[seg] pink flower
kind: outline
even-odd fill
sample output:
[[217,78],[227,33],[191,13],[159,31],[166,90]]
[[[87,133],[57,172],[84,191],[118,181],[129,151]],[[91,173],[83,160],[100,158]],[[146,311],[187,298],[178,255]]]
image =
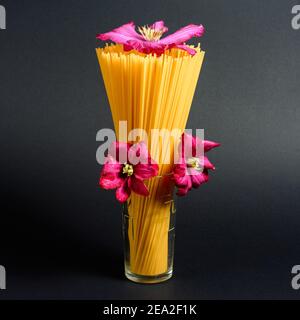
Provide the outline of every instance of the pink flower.
[[97,39],[104,40],[102,41],[110,40],[116,43],[123,44],[126,52],[134,49],[140,52],[148,54],[149,53],[154,53],[158,55],[162,54],[167,50],[175,47],[186,51],[193,56],[196,52],[196,50],[186,45],[185,42],[193,37],[201,37],[204,33],[204,27],[201,25],[190,24],[167,36],[162,39],[160,39],[163,34],[168,31],[168,28],[164,26],[164,21],[158,21],[149,26],[138,27],[139,34],[136,32],[134,23],[132,22],[123,25],[109,32],[97,35]]
[[[202,184],[207,182],[209,178],[208,174],[208,170],[215,170],[214,166],[205,155],[205,153],[213,148],[217,147],[221,144],[215,142],[204,140],[199,139],[198,137],[194,137],[183,132],[180,148],[180,154],[181,160],[179,164],[175,164],[173,174],[175,184],[178,188],[177,195],[181,196],[185,195],[193,188],[198,188]],[[189,158],[186,154],[187,150],[191,153]],[[203,149],[204,155],[200,153]]]
[[151,158],[148,152],[146,145],[142,142],[132,145],[128,143],[116,142],[111,145],[108,151],[108,155],[102,170],[99,183],[102,188],[107,189],[116,189],[116,197],[119,202],[126,202],[132,191],[140,195],[148,196],[149,192],[143,181],[152,178],[158,174],[158,165]]

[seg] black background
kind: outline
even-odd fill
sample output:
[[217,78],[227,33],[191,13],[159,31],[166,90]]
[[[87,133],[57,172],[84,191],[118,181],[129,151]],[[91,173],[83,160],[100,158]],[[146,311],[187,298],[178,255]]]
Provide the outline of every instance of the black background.
[[[7,291],[0,291],[0,299],[14,298],[21,299],[81,299],[163,299],[300,298],[300,292],[291,288],[291,267],[300,263],[299,144],[300,135],[299,124],[300,32],[291,28],[291,9],[298,1],[177,0],[127,1],[74,0],[70,1],[1,1],[7,12],[7,30],[0,30],[0,67],[1,141],[0,162],[1,182],[0,263],[7,269]],[[206,56],[187,127],[205,129],[206,139],[221,141],[222,147],[210,153],[210,160],[218,167],[210,183],[178,200],[174,279],[162,284],[149,286],[131,283],[124,278],[121,231],[121,208],[114,198],[114,193],[101,190],[97,187],[100,168],[94,157],[99,144],[95,140],[96,132],[103,127],[113,127],[110,112],[94,49],[98,44],[94,36],[132,20],[138,25],[143,25],[163,18],[171,31],[190,23],[202,23],[208,31],[201,41]]]

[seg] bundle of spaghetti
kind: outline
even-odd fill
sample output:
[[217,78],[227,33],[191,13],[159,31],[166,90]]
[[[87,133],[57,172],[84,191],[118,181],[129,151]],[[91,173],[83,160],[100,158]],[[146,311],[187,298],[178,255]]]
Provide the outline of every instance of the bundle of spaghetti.
[[[185,128],[202,64],[204,58],[204,54],[199,45],[196,49],[197,53],[193,56],[180,49],[172,49],[159,56],[152,54],[145,54],[134,51],[125,52],[122,45],[107,45],[96,50],[111,110],[117,137],[120,137],[119,121],[127,121],[127,133],[136,128],[142,128],[147,134],[147,144],[152,158],[158,159],[159,167],[159,176],[149,180],[146,184],[149,190],[149,197],[143,197],[132,193],[128,202],[129,221],[130,265],[131,272],[142,275],[150,276],[162,274],[168,270],[168,237],[170,213],[173,204],[172,200],[173,186],[170,176],[174,161],[174,148]],[[174,129],[178,129],[178,135],[166,143],[160,140],[152,142],[151,129],[167,130],[170,132]]]

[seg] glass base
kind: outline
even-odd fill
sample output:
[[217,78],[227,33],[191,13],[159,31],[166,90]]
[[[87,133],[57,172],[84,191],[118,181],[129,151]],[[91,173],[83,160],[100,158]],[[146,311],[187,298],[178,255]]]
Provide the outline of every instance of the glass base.
[[173,270],[171,268],[170,270],[162,274],[151,276],[143,275],[139,275],[131,272],[127,270],[125,272],[125,276],[130,280],[134,282],[139,283],[153,284],[162,282],[166,281],[171,278],[173,274]]

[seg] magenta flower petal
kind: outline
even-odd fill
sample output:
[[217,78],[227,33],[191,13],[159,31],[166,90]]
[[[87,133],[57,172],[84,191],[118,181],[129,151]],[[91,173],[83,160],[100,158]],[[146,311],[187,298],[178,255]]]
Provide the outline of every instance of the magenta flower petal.
[[150,26],[150,28],[156,30],[156,31],[160,31],[164,33],[168,31],[168,28],[164,25],[164,21],[160,20],[161,21],[157,21]]
[[216,147],[220,146],[220,143],[215,142],[206,140],[203,140],[204,147],[204,151],[206,152]]
[[110,174],[110,173],[114,174],[118,174],[120,173],[122,168],[122,164],[119,163],[115,158],[110,155],[108,155],[105,160],[105,163],[103,167],[102,172],[104,174]]
[[123,203],[123,202],[127,201],[128,197],[130,196],[131,192],[130,188],[128,186],[128,179],[126,179],[122,182],[124,183],[118,188],[117,187],[116,193],[116,197],[118,201]]
[[215,170],[215,167],[209,160],[206,156],[202,156],[204,157],[201,157],[200,162],[204,169],[208,169]]
[[99,182],[100,186],[105,189],[114,189],[118,187],[122,184],[123,180],[121,176],[122,166],[121,164],[116,161],[113,157],[109,156],[108,156],[102,170]]
[[195,137],[193,143],[193,149],[194,147],[196,151],[196,147],[197,145],[197,150],[201,150],[202,147],[204,150],[204,152],[207,152],[216,147],[220,146],[220,143],[214,142],[215,141],[202,140],[197,137]]
[[148,150],[146,144],[142,141],[133,145],[129,148],[128,153],[129,162],[132,164],[142,163],[146,164],[149,163],[149,155]]
[[134,192],[140,195],[144,196],[148,196],[149,194],[149,192],[147,188],[143,182],[143,181],[139,179],[134,175],[128,178],[128,187]]
[[182,176],[174,175],[174,179],[175,183],[178,187],[184,187],[189,185],[189,183],[190,177],[188,175]]
[[201,37],[204,33],[204,29],[203,25],[197,25],[191,24],[189,25],[184,27],[180,29],[174,33],[160,40],[160,43],[167,45],[173,45],[171,44],[179,45],[183,44],[185,42],[190,39],[194,37]]
[[173,175],[174,183],[175,181],[176,186],[181,187],[187,186],[189,183],[188,178],[189,180],[189,177],[187,173],[187,168],[185,163],[181,163],[183,164],[177,164],[174,166]]
[[207,182],[209,178],[208,173],[207,171],[204,171],[200,173],[198,172],[193,175],[191,175],[192,184],[193,188],[197,188],[202,184]]
[[150,157],[146,144],[144,142],[140,142],[135,144],[129,149],[128,155],[129,153],[129,161],[131,164],[135,164],[134,169],[134,174],[138,179],[143,180],[151,178],[157,175],[158,173],[158,166],[156,162]]
[[134,168],[134,175],[138,178],[142,180],[149,179],[157,175],[158,173],[158,165],[153,163],[154,164],[142,164],[138,163]]
[[178,187],[176,194],[179,196],[185,196],[188,192],[189,191],[188,187]]
[[194,55],[198,52],[197,51],[189,46],[187,45],[181,45],[177,44],[176,47],[176,48],[181,49],[188,52],[189,54],[193,56]]
[[143,37],[138,33],[136,32],[134,23],[133,22],[129,22],[129,23],[123,25],[109,32],[97,35],[97,37],[96,38],[104,41],[109,40],[121,44],[126,44],[128,41],[133,40],[138,40],[143,41]]
[[152,42],[150,41],[142,41],[134,40],[130,40],[125,44],[124,45],[124,49],[125,51],[129,51],[133,49],[146,54],[155,53],[158,55],[159,55],[163,54],[166,49],[166,46],[159,43],[159,41]]
[[183,186],[179,186],[176,194],[179,196],[183,196],[186,195],[189,190],[191,190],[192,186],[192,181],[190,177],[191,176],[186,176],[187,178],[187,182],[188,182],[187,184]]
[[182,162],[184,163],[176,164],[174,167],[173,171],[174,175],[176,175],[180,177],[185,176],[186,174],[186,167],[187,169],[186,163]]
[[143,47],[143,42],[138,40],[130,40],[125,44],[124,45],[124,50],[127,51],[136,50],[140,52],[143,52],[144,46]]
[[106,174],[108,175],[101,175],[99,183],[100,187],[107,190],[118,188],[122,184],[123,180],[120,178],[112,175]]

